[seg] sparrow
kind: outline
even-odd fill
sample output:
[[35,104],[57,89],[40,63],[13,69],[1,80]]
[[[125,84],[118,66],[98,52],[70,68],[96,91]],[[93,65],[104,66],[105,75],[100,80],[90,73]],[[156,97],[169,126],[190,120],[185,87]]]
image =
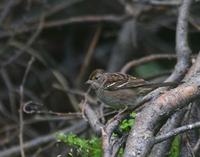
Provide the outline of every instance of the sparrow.
[[144,79],[135,77],[130,75],[117,72],[111,73],[103,71],[105,70],[100,69],[96,69],[91,73],[87,82],[86,83],[90,85],[95,92],[100,101],[104,103],[108,106],[115,108],[124,108],[124,106],[130,107],[129,106],[133,107],[135,106],[137,101],[153,90],[159,87],[170,86],[177,86],[177,83],[173,82],[153,83],[144,80]]

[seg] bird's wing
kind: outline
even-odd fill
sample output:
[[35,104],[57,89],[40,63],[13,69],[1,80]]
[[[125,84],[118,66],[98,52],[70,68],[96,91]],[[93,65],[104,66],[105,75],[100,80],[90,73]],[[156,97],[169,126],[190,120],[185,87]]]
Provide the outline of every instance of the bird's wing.
[[132,76],[130,75],[118,73],[115,73],[107,75],[107,79],[105,83],[105,89],[110,90],[116,90],[121,89],[134,88],[142,86],[147,83],[144,79],[140,79]]

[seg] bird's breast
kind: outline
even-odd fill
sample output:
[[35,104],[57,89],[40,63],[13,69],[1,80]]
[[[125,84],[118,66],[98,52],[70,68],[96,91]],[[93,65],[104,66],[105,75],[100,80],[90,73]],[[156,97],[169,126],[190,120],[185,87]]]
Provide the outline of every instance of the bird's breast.
[[110,106],[114,106],[113,107],[121,105],[133,105],[135,101],[137,98],[136,92],[132,91],[134,90],[126,89],[123,89],[119,90],[111,91],[107,90],[99,91],[97,94],[98,97],[101,101]]

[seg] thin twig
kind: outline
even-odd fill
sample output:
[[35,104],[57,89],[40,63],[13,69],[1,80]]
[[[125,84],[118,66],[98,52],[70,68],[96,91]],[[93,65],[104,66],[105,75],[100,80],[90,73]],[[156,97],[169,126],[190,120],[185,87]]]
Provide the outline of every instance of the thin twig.
[[40,20],[37,28],[35,32],[28,41],[26,45],[25,46],[22,51],[26,51],[26,48],[30,47],[32,44],[36,39],[38,37],[42,30],[44,25],[44,19],[45,21],[43,13],[40,18]]
[[61,20],[49,21],[44,24],[45,29],[46,28],[59,26],[75,23],[92,22],[105,22],[120,23],[132,17],[130,16],[124,15],[120,16],[112,15],[102,15],[104,16],[96,15],[98,16],[90,15],[85,15],[87,16],[74,17],[66,19]]
[[182,2],[179,0],[169,0],[171,1],[166,0],[162,1],[158,0],[150,0],[149,3],[153,5],[160,5],[158,6],[162,5],[171,6],[176,6],[180,4]]
[[19,140],[20,144],[21,156],[24,157],[25,157],[24,147],[23,136],[23,129],[24,125],[23,114],[24,96],[24,86],[27,79],[28,74],[33,63],[35,59],[33,58],[35,57],[31,57],[30,61],[28,63],[27,67],[25,71],[25,73],[23,77],[22,82],[20,86],[20,102],[19,117]]
[[56,13],[58,13],[58,12],[63,10],[70,6],[75,5],[77,3],[79,3],[83,1],[84,0],[70,0],[66,1],[63,1],[59,3],[54,7],[50,9],[48,10],[50,11],[45,12],[44,17],[45,15],[45,18],[50,16]]
[[[40,156],[40,154],[44,151],[52,149],[50,148],[54,146],[55,146],[56,142],[54,141],[49,143],[43,147],[41,147],[36,151],[32,157],[36,157]],[[41,156],[42,156],[42,155],[41,154]],[[58,156],[57,155],[57,157],[58,157]]]
[[[55,133],[57,132],[52,133],[44,136],[42,136],[38,137],[32,140],[25,143],[24,144],[24,149],[28,149],[33,148],[42,144],[46,143],[50,141],[55,140]],[[65,128],[61,130],[58,131],[64,133],[68,133],[72,132],[75,133],[79,133],[85,130],[87,127],[88,126],[86,122],[82,120],[78,122],[77,122],[73,125],[70,127]],[[1,150],[0,153],[0,157],[3,157],[12,156],[16,155],[20,153],[20,146],[16,145],[18,146],[14,146],[5,150]]]
[[7,1],[5,5],[4,4],[4,8],[2,12],[1,10],[0,19],[0,25],[1,27],[2,23],[6,17],[11,11],[12,9],[19,1],[14,0],[11,0]]
[[[59,83],[62,86],[64,90],[68,90],[69,88],[68,82],[64,76],[59,71],[55,69],[51,69],[48,65],[46,61],[40,54],[40,52],[39,52],[34,49],[30,47],[27,47],[26,49],[27,53],[28,53],[33,56],[45,66],[45,67],[50,68],[50,71]],[[78,101],[75,96],[68,94],[67,94],[72,105],[75,111],[79,111],[79,109],[77,105],[78,103]],[[20,49],[21,50],[25,45],[23,43],[16,41],[12,41],[10,44],[15,47]]]
[[[51,70],[52,73],[56,79],[63,88],[63,89],[67,91],[68,89],[69,91],[69,84],[66,78],[64,77],[62,73],[61,73],[57,70]],[[79,111],[78,101],[77,98],[73,95],[71,95],[67,93],[67,95],[72,105],[74,110],[77,111]]]
[[13,91],[14,91],[14,88],[13,83],[12,83],[10,78],[6,70],[7,69],[1,68],[1,72],[2,78],[5,83],[6,86],[8,90],[9,99],[11,108],[12,116],[16,118],[17,118],[15,114],[14,113],[16,112],[16,108],[15,99],[16,101],[15,95]]
[[[129,16],[125,15],[120,16],[114,15],[105,15],[101,16],[85,15],[87,16],[74,17],[66,19],[58,20],[51,21],[47,22],[44,23],[43,28],[49,28],[61,26],[76,23],[93,22],[106,22],[117,23],[119,24],[126,20],[130,19],[131,18],[130,14]],[[31,26],[23,29],[19,29],[14,32],[14,35],[20,34],[28,32],[30,32],[36,29],[36,26]],[[8,37],[9,36],[13,35],[13,33],[7,32],[3,32],[0,34],[0,38]]]
[[199,31],[200,31],[200,26],[196,19],[195,18],[190,16],[189,19],[190,24],[194,27]]
[[[5,62],[3,62],[1,66],[2,68],[6,66],[15,60],[19,57],[30,47],[40,34],[43,28],[44,20],[44,16],[42,15],[40,19],[39,25],[38,25],[36,30],[28,40],[27,43],[20,47],[20,51],[19,51],[14,55],[11,57]],[[15,43],[14,41],[10,41],[9,45],[10,44],[11,46],[15,46],[11,44]]]
[[86,54],[86,56],[84,60],[84,62],[82,66],[79,74],[77,78],[77,82],[76,80],[78,86],[80,86],[80,84],[86,72],[92,58],[92,54],[94,53],[94,50],[97,44],[101,33],[102,28],[101,24],[100,26],[98,26],[96,31],[92,39],[92,40],[91,44],[90,44]]
[[153,55],[146,56],[142,58],[135,60],[133,60],[127,63],[122,67],[121,72],[123,73],[127,73],[127,72],[129,69],[142,64],[152,61],[162,59],[176,59],[176,55],[172,54],[151,54]]
[[[57,84],[53,84],[53,86],[52,87],[58,90],[60,90],[64,92],[68,95],[69,94],[76,95],[80,96],[84,98],[86,93],[83,91],[77,89],[73,89],[69,88],[70,89],[65,89],[59,85]],[[97,100],[89,95],[87,95],[87,101],[89,101],[89,103],[96,104],[97,104]]]
[[199,138],[196,144],[193,149],[194,153],[197,154],[198,150],[199,152],[200,146],[200,138]]
[[155,143],[159,143],[167,139],[177,135],[184,132],[194,129],[200,128],[200,122],[195,122],[197,123],[194,123],[180,127],[173,130],[165,134],[155,137],[154,143],[157,144]]

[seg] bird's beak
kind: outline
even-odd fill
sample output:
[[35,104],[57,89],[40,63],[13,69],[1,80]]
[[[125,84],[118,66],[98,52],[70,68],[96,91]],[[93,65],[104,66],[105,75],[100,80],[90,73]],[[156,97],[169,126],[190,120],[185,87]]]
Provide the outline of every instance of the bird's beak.
[[89,80],[84,83],[86,84],[92,84],[93,81]]

